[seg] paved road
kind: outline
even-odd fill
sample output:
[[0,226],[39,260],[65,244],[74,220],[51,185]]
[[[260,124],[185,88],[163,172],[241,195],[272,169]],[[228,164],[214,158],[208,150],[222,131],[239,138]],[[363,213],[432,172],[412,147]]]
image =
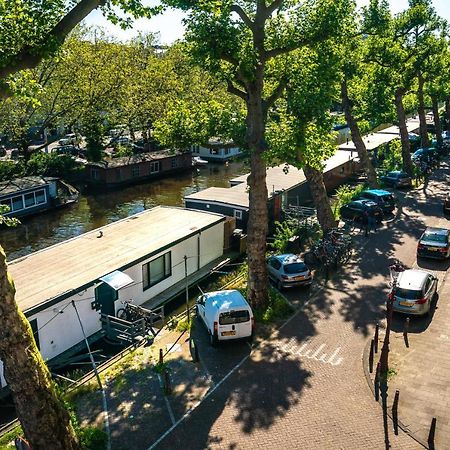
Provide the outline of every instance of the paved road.
[[[225,372],[217,371],[216,387],[192,413],[156,444],[155,448],[170,449],[182,446],[186,449],[247,449],[256,448],[281,449],[385,449],[387,440],[392,448],[413,450],[421,447],[405,434],[394,436],[389,426],[385,433],[381,410],[371,397],[362,369],[362,354],[367,339],[373,332],[374,324],[384,316],[384,304],[387,292],[388,265],[395,257],[412,266],[414,262],[417,239],[426,225],[441,223],[440,199],[426,191],[401,196],[402,204],[395,219],[367,238],[357,235],[355,239],[359,248],[354,261],[332,279],[325,289],[317,290],[309,300],[303,291],[291,291],[287,294],[291,301],[304,302],[304,306],[280,331],[249,354],[236,352],[225,364],[226,370],[242,356],[240,365],[225,379],[221,378]],[[443,271],[431,266],[441,278]],[[207,365],[211,354],[205,358]]]

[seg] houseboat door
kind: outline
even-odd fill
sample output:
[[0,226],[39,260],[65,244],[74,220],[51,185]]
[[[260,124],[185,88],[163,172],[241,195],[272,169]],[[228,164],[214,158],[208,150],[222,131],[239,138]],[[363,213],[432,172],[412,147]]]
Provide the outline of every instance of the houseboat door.
[[115,316],[115,304],[114,304],[118,297],[118,292],[113,288],[103,281],[102,283],[98,285],[95,289],[95,293],[96,303],[100,305],[101,313],[108,315]]

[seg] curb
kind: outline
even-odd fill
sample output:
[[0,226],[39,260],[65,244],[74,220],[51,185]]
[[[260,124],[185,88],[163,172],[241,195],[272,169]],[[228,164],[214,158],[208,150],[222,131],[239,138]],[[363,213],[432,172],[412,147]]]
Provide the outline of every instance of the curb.
[[[362,361],[364,374],[369,388],[372,394],[372,398],[375,399],[375,390],[374,385],[371,378],[368,367],[368,358],[371,339],[369,339],[365,345],[362,357]],[[419,437],[414,433],[398,418],[398,425],[400,429],[412,439],[425,448],[429,450],[428,444],[426,443]],[[388,408],[387,413],[388,417],[392,420],[392,413]],[[382,407],[381,396],[377,403]]]

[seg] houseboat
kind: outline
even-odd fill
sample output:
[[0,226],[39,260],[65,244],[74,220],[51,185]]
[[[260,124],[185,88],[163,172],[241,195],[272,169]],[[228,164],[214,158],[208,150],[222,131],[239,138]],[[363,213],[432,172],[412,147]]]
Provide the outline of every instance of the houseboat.
[[155,152],[138,154],[128,157],[109,158],[98,162],[90,162],[86,164],[85,173],[85,179],[88,185],[95,187],[109,188],[126,184],[131,184],[158,178],[184,170],[192,169],[192,157],[191,153],[176,152],[168,150]]
[[[237,227],[246,231],[249,209],[249,200],[247,180],[249,173],[230,180],[231,188],[223,188],[211,187],[189,195],[184,198],[185,206],[189,208],[220,213],[235,218]],[[266,181],[268,192],[269,227],[273,227],[275,221],[281,220],[281,211],[289,205],[301,206],[312,202],[312,196],[303,171],[287,164],[282,164],[275,167],[266,168]],[[359,168],[359,162],[356,154],[344,151],[339,151],[324,163],[324,183],[329,192],[345,181]]]
[[7,181],[0,182],[0,204],[6,205],[10,210],[4,216],[20,218],[38,213],[54,208],[65,206],[78,201],[78,191],[74,188],[58,178],[48,177],[30,176],[28,177],[18,178]]
[[[30,322],[43,358],[52,365],[85,348],[82,329],[77,318],[77,310],[89,341],[98,340],[106,334],[104,317],[116,317],[116,312],[128,302],[138,305],[156,305],[154,298],[165,299],[160,296],[179,285],[182,293],[188,278],[202,272],[207,274],[224,259],[224,246],[229,228],[223,215],[179,208],[158,206],[13,261],[9,263],[9,271],[15,282],[17,304]],[[0,386],[5,387],[5,383],[0,362]]]
[[216,138],[211,138],[206,145],[194,145],[191,147],[192,155],[195,157],[199,157],[207,161],[220,162],[225,162],[242,154],[242,150],[235,145],[233,141],[224,141],[220,139]]

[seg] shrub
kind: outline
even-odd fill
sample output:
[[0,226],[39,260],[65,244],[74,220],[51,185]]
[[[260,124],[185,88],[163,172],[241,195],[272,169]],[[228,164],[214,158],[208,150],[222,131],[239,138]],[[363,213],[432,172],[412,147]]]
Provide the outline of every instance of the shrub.
[[359,185],[355,187],[352,187],[348,185],[344,185],[339,187],[336,191],[336,201],[334,205],[334,211],[335,217],[339,218],[339,210],[343,205],[348,203],[359,196],[366,187],[363,185]]
[[107,445],[107,436],[106,432],[99,428],[92,426],[87,427],[79,429],[79,436],[82,447],[88,450],[102,450],[106,449]]
[[276,251],[284,254],[288,246],[289,239],[296,235],[296,230],[287,222],[281,222],[275,221],[276,229],[274,242],[269,245]]
[[285,297],[272,287],[269,287],[269,306],[264,310],[257,310],[254,312],[256,321],[262,323],[268,323],[273,322],[280,319],[283,319],[291,315],[294,310]]

